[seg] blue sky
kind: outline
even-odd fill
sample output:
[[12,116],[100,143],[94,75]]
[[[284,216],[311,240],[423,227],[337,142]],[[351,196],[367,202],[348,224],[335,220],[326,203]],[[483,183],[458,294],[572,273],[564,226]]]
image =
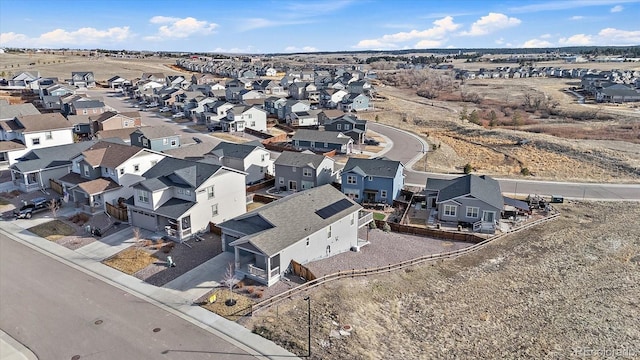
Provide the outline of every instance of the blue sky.
[[266,53],[371,50],[391,50],[421,48],[488,48],[551,47],[601,45],[640,45],[640,0],[493,1],[489,0],[410,1],[344,0],[301,1],[269,0],[220,1],[190,0],[166,1],[112,0],[106,1],[70,0],[0,0],[0,47],[64,48],[91,48],[201,52]]

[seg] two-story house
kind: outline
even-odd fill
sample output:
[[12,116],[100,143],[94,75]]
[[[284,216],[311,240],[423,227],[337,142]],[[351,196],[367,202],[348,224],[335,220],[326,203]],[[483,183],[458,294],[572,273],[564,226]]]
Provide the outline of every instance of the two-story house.
[[369,104],[370,100],[369,97],[363,94],[355,93],[350,93],[344,97],[339,104],[338,108],[342,110],[347,112],[354,111],[364,111],[369,109]]
[[252,184],[258,182],[264,179],[266,175],[273,175],[273,161],[270,153],[259,141],[255,141],[244,143],[232,143],[223,141],[216,146],[206,158],[208,162],[224,166],[241,171],[246,173],[246,184]]
[[74,115],[95,115],[104,113],[106,111],[106,107],[104,103],[100,100],[90,99],[83,98],[70,103],[70,113]]
[[366,242],[358,239],[358,229],[372,221],[371,213],[361,213],[361,206],[346,197],[331,185],[325,185],[288,196],[247,213],[221,223],[223,251],[233,252],[235,256],[235,269],[237,277],[246,277],[268,286],[275,285],[289,268],[291,261],[303,264],[333,256],[359,247]]
[[107,203],[115,205],[120,198],[126,199],[133,195],[131,185],[142,180],[142,174],[163,159],[167,155],[138,147],[110,141],[100,141],[77,156],[71,159],[72,165],[71,172],[57,179],[62,185],[70,200],[79,205],[86,206],[85,210],[96,211],[103,211]]
[[335,161],[333,158],[307,151],[300,152],[284,151],[276,160],[274,163],[276,183],[277,188],[284,191],[293,191],[304,190],[323,185],[328,184],[336,180]]
[[341,132],[351,137],[355,142],[360,144],[364,142],[367,129],[367,121],[363,119],[358,119],[356,115],[350,114],[345,114],[338,118],[327,121],[324,122],[324,130],[327,131]]
[[353,150],[353,144],[354,142],[352,138],[339,132],[324,131],[303,129],[299,129],[295,133],[291,140],[293,147],[300,150],[307,150],[328,152],[334,150],[339,153],[350,154]]
[[96,86],[95,78],[93,72],[82,71],[84,72],[72,72],[70,82],[69,80],[70,85],[75,86],[79,88],[92,88]]
[[242,105],[238,106],[235,106],[227,111],[227,117],[219,120],[222,127],[223,131],[234,132],[242,132],[245,128],[249,128],[253,130],[265,132],[267,131],[267,114],[265,110],[254,106],[246,106]]
[[218,165],[172,158],[165,158],[143,174],[144,180],[134,185],[135,194],[133,200],[133,204],[128,206],[129,219],[132,226],[155,231],[161,231],[173,240],[181,242],[189,238],[195,233],[207,229],[210,223],[220,223],[246,212],[246,202],[245,173]]
[[399,161],[395,161],[384,158],[364,159],[366,158],[349,158],[342,171],[341,178],[341,188],[343,193],[359,203],[371,203],[392,205],[394,200],[399,196],[401,191],[404,186],[403,164]]
[[117,113],[112,111],[108,111],[98,116],[92,116],[90,119],[96,123],[96,131],[112,130],[128,128],[141,127],[141,117],[138,111],[127,112]]
[[284,106],[278,109],[278,119],[285,120],[287,115],[293,112],[298,112],[307,111],[311,110],[311,106],[309,102],[305,100],[288,99],[284,104]]
[[131,145],[145,148],[157,151],[163,151],[180,147],[180,136],[171,128],[167,126],[150,126],[148,127],[141,127],[132,132],[130,136]]
[[12,165],[16,160],[29,151],[33,149],[43,148],[73,143],[73,125],[59,113],[50,113],[48,114],[41,114],[17,116],[12,119],[0,121],[0,152],[2,152],[2,157]]
[[440,179],[428,178],[426,184],[427,208],[430,218],[442,223],[465,224],[472,224],[475,231],[494,233],[497,222],[504,207],[504,201],[498,181],[485,175],[480,176],[469,174],[453,179]]

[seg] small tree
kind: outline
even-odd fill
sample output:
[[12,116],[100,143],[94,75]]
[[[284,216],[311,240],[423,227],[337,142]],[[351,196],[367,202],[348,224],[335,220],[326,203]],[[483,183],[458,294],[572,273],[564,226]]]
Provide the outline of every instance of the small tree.
[[495,111],[493,110],[491,110],[490,115],[489,127],[493,127],[497,125],[497,115]]
[[467,163],[464,167],[464,169],[463,170],[465,174],[469,174],[471,173],[473,169],[470,163]]
[[473,123],[474,124],[480,125],[480,118],[478,112],[475,110],[473,110],[469,115],[469,122]]
[[463,121],[468,119],[468,112],[467,107],[468,106],[464,105],[460,113],[460,120]]
[[379,115],[375,115],[375,119],[374,117],[375,122],[378,122],[379,120]]
[[51,199],[49,203],[48,204],[48,209],[50,210],[51,214],[54,219],[57,217],[57,213],[59,209],[59,207],[57,202],[55,199]]
[[229,263],[222,282],[224,285],[228,287],[229,291],[229,298],[225,302],[226,306],[231,306],[235,305],[236,301],[233,297],[233,288],[239,280],[236,278],[234,268],[232,263]]
[[134,246],[138,248],[135,252],[135,256],[137,260],[138,256],[139,251],[137,250],[141,247],[141,232],[140,228],[136,227],[134,227],[132,231],[133,233],[134,242]]

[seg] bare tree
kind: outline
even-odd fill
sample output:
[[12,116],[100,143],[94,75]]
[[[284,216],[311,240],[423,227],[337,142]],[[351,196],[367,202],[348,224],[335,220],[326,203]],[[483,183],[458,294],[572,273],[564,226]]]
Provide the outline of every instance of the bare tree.
[[233,297],[233,287],[237,284],[239,280],[237,278],[235,274],[233,263],[229,263],[222,282],[226,286],[227,286],[229,290],[229,298],[225,302],[226,305],[231,306],[235,305],[236,301]]
[[137,248],[135,252],[136,259],[137,259],[139,251],[138,251],[141,246],[141,232],[140,228],[136,227],[134,227],[132,231],[133,231],[134,245]]
[[51,214],[54,219],[57,217],[58,209],[59,211],[59,206],[56,200],[55,199],[51,199],[48,204],[47,206]]

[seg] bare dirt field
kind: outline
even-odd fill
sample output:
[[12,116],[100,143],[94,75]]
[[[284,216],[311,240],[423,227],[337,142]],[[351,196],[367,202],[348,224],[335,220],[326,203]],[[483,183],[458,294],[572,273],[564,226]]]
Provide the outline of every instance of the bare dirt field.
[[[625,359],[637,358],[640,351],[640,331],[636,323],[640,315],[640,227],[636,220],[640,215],[640,207],[633,203],[576,203],[559,205],[561,217],[545,225],[503,238],[472,254],[447,261],[427,264],[386,275],[338,281],[307,292],[311,299],[312,359],[329,359],[536,358],[566,359],[578,357],[590,350],[617,351]],[[301,295],[244,320],[244,325],[297,354],[304,355],[307,350],[307,304]],[[339,330],[351,327],[351,331],[340,334]]]

